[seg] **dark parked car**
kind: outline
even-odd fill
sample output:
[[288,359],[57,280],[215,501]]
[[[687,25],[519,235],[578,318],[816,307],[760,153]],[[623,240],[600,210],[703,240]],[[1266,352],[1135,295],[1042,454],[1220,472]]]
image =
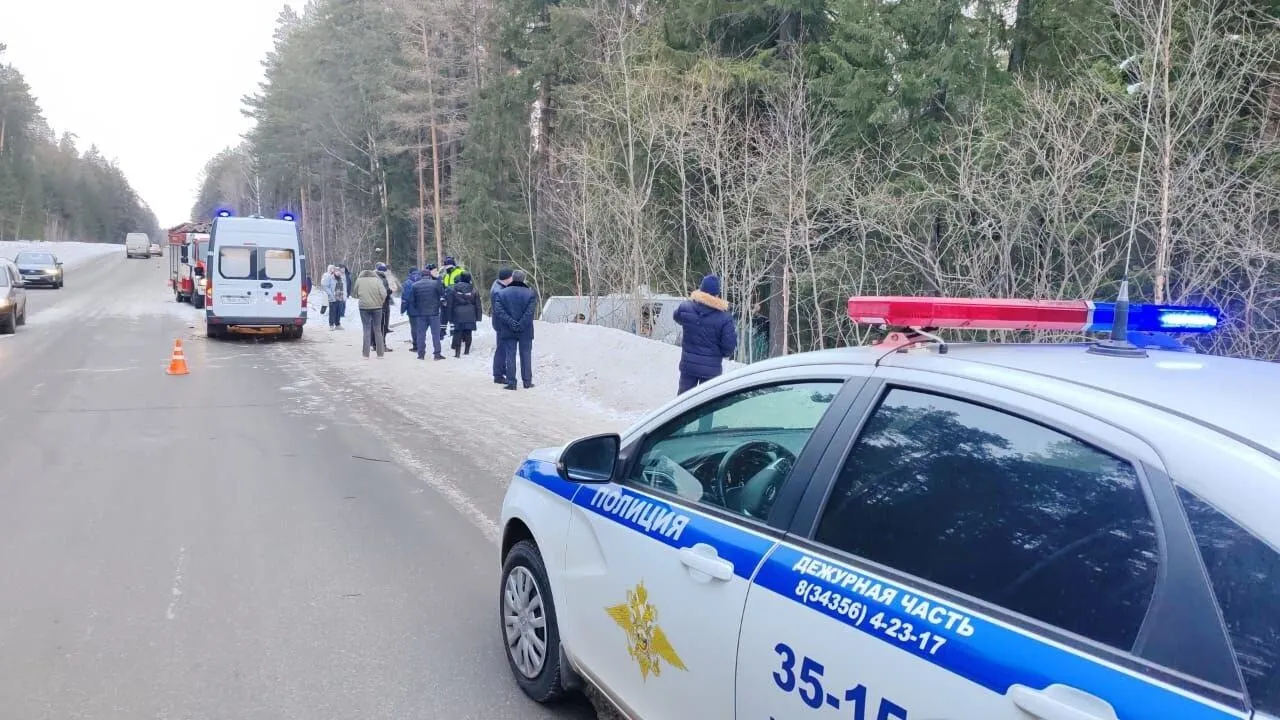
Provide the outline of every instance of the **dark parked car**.
[[18,253],[14,259],[26,286],[43,285],[57,289],[63,287],[64,281],[63,265],[53,253],[42,251],[24,251]]
[[27,300],[23,282],[17,266],[13,262],[0,258],[0,334],[11,334],[16,332],[17,326],[26,324]]

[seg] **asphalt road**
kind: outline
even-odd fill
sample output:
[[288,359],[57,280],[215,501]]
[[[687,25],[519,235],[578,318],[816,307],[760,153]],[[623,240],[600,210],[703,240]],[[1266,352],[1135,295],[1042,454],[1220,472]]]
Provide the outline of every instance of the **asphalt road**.
[[[122,254],[69,270],[64,290],[30,290],[30,324],[0,341],[0,714],[7,718],[350,720],[426,718],[595,718],[586,702],[549,711],[525,700],[510,678],[496,624],[497,560],[493,538],[421,477],[423,472],[446,473],[465,488],[466,456],[445,454],[435,469],[405,462],[372,402],[359,416],[335,411],[355,400],[316,383],[300,383],[294,368],[303,343],[206,342],[189,323],[192,313],[165,299],[165,259],[126,261]],[[164,373],[174,339],[182,337],[192,374],[174,378]]]

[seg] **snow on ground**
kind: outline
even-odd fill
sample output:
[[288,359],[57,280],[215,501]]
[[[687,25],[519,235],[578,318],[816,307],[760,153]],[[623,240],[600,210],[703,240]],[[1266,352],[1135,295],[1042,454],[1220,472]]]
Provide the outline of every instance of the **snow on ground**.
[[[676,396],[680,347],[610,328],[584,324],[537,322],[533,347],[533,393],[549,395],[624,425]],[[432,386],[445,377],[464,376],[471,382],[485,384],[492,393],[522,395],[523,389],[512,393],[493,383],[491,362],[497,340],[487,315],[474,335],[471,355],[456,360],[448,346],[452,338],[446,337],[442,348],[447,361],[419,360],[409,351],[409,327],[406,316],[395,314],[387,344],[394,350],[382,362],[396,361],[386,372],[395,373],[407,389]],[[355,303],[349,303],[341,334],[328,331],[326,317],[313,310],[307,327],[308,339],[318,343],[328,361],[358,366],[368,365],[361,355],[361,325]],[[742,366],[736,362],[725,362],[726,372]]]
[[27,250],[53,252],[67,269],[101,256],[116,253],[123,253],[124,245],[105,243],[66,242],[23,241],[0,241],[0,257],[12,260],[20,252]]
[[408,319],[396,313],[388,339],[391,350],[382,360],[361,356],[361,327],[356,303],[350,302],[341,332],[328,330],[328,318],[313,308],[302,343],[309,357],[307,364],[332,383],[335,379],[390,401],[409,422],[422,426],[424,443],[433,436],[442,442],[467,444],[469,453],[491,465],[496,477],[506,476],[530,448],[560,445],[574,438],[602,432],[622,431],[645,413],[675,397],[680,348],[617,330],[592,325],[536,323],[533,347],[533,389],[505,390],[492,380],[492,369],[495,335],[486,316],[474,338],[471,354],[455,359],[445,338],[444,361],[420,360],[410,351]]

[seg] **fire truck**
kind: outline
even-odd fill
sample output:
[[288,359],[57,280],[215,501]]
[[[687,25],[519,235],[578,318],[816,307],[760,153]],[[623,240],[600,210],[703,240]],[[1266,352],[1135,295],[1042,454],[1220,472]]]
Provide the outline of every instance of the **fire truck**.
[[173,290],[176,302],[189,302],[198,309],[205,307],[206,263],[210,237],[211,223],[188,223],[169,229],[168,234],[170,269],[169,285]]

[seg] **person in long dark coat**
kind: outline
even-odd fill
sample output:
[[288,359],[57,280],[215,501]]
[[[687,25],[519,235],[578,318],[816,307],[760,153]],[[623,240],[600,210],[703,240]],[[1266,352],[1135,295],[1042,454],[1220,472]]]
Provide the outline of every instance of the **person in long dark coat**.
[[537,294],[526,283],[526,276],[523,271],[517,270],[512,274],[510,283],[498,293],[493,303],[492,311],[504,360],[505,390],[517,390],[517,357],[519,361],[520,378],[525,389],[533,388],[531,360],[532,344],[534,337],[534,319],[537,312]]
[[446,303],[448,310],[448,321],[452,326],[452,341],[451,346],[455,353],[455,357],[470,353],[473,334],[482,318],[482,308],[480,295],[474,288],[470,274],[463,271],[446,290]]

